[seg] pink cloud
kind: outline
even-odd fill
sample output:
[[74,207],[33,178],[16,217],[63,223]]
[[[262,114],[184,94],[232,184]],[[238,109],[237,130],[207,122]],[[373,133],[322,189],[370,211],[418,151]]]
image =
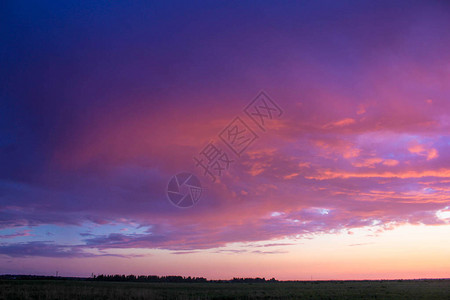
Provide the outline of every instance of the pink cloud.
[[23,230],[23,231],[10,234],[2,235],[0,235],[0,238],[3,239],[7,239],[19,237],[33,236],[34,235],[29,232],[32,230]]
[[326,124],[324,127],[324,128],[337,127],[341,127],[351,125],[355,123],[356,121],[354,119],[350,118],[346,118],[344,119],[330,123]]
[[420,144],[416,141],[415,141],[408,147],[408,151],[414,154],[421,155],[419,156],[424,156],[429,160],[433,159],[438,157],[438,151],[434,148],[424,146],[426,145]]

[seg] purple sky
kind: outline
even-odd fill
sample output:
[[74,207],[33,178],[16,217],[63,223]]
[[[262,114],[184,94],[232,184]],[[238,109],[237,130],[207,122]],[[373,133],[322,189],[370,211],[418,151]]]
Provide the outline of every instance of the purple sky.
[[[67,274],[84,276],[92,273],[144,272],[138,266],[125,267],[127,261],[139,262],[146,257],[161,258],[152,270],[159,275],[168,272],[221,278],[248,270],[247,275],[271,274],[237,262],[248,254],[267,256],[266,266],[283,261],[278,254],[287,253],[292,258],[303,241],[312,239],[331,250],[333,236],[347,236],[363,228],[377,234],[409,225],[440,229],[430,247],[397,268],[403,277],[450,276],[448,271],[433,271],[424,258],[450,246],[449,234],[450,180],[450,35],[450,6],[444,1],[392,1],[204,2],[92,2],[8,1],[1,4],[0,27],[0,264],[2,273],[53,273],[63,259]],[[167,200],[166,189],[171,176],[183,171],[195,173],[205,189],[199,202],[189,209],[177,209]],[[197,168],[193,159],[212,140],[235,161],[214,183]],[[219,140],[219,134],[238,115],[259,137],[238,158]],[[263,89],[283,111],[282,116],[268,120],[264,132],[242,111]],[[374,269],[362,275],[351,270],[338,275],[320,266],[322,278],[357,278],[397,276],[385,270]],[[302,277],[286,268],[272,269],[275,276],[294,279]],[[203,265],[195,253],[211,255],[218,265]],[[220,274],[210,271],[220,264],[228,265],[226,253],[234,253],[234,259]],[[180,263],[176,257],[185,257],[202,267]],[[378,250],[360,251],[367,260]],[[417,237],[417,243],[428,237],[426,231]],[[424,263],[413,269],[415,258]],[[350,265],[361,264],[355,259]]]

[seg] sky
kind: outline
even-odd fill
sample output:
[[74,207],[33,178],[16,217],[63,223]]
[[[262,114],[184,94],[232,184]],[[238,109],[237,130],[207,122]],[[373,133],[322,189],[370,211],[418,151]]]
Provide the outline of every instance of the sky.
[[[75,276],[116,274],[202,276],[212,280],[236,277],[262,277],[286,280],[450,278],[450,108],[450,4],[442,1],[320,1],[95,1],[3,1],[0,8],[0,273]],[[189,195],[191,203],[173,201],[173,195]],[[198,181],[194,184],[182,184],[184,173]],[[173,179],[180,190],[174,194]]]

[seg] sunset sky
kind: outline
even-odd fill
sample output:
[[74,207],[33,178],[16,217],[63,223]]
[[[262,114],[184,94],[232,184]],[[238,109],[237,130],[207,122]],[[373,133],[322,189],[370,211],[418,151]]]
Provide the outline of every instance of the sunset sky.
[[[0,3],[0,274],[34,274],[70,276],[89,276],[93,274],[125,274],[201,276],[213,279],[240,277],[274,277],[282,280],[424,278],[450,278],[450,2],[443,1],[318,1],[85,1],[8,1]],[[171,177],[181,172],[190,172],[200,180],[203,194],[191,208],[178,208],[168,200],[167,189]],[[214,182],[194,160],[211,143],[233,161]],[[219,137],[236,117],[257,137],[237,156]],[[281,110],[266,118],[262,129],[244,110],[259,95],[265,95]]]

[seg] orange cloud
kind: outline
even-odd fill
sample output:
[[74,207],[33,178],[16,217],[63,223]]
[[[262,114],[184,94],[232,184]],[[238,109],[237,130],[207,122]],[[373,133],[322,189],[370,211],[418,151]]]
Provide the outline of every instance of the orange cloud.
[[390,166],[395,166],[399,163],[397,160],[391,159],[386,159],[375,157],[373,158],[369,158],[364,160],[360,162],[356,162],[352,163],[353,166],[358,167],[366,167],[373,168],[378,164],[382,163],[383,165]]
[[355,123],[356,121],[354,119],[350,118],[346,118],[335,122],[329,123],[324,126],[324,128],[338,127],[342,127],[350,125]]
[[394,166],[398,165],[399,162],[397,160],[391,159],[386,159],[383,161],[383,165],[390,166]]
[[284,176],[284,179],[290,179],[295,177],[299,175],[299,173],[294,173]]
[[357,114],[360,115],[366,113],[366,109],[364,105],[360,104],[358,107],[358,109]]
[[433,159],[438,157],[438,151],[434,148],[428,148],[423,145],[424,144],[419,144],[419,143],[415,141],[408,149],[409,152],[415,154],[422,156],[424,156],[429,160]]
[[329,171],[331,170],[324,171],[319,173],[319,175],[311,176],[306,177],[309,179],[313,179],[322,180],[338,178],[393,178],[414,178],[431,177],[450,178],[450,169],[441,169],[437,170],[416,171],[396,172],[365,172],[359,173],[351,172]]

